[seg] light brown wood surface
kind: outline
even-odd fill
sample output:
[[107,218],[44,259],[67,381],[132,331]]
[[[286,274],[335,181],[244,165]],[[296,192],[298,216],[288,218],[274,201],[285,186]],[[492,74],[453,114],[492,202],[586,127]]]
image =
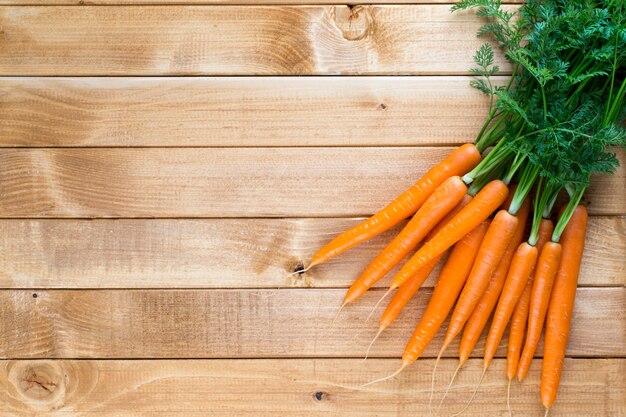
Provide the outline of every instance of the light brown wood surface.
[[[470,12],[450,14],[450,5],[366,6],[338,6],[190,6],[184,7],[168,6],[0,7],[0,75],[301,75],[324,74],[464,74],[472,63],[473,52],[484,42],[474,36],[481,22]],[[504,70],[511,68],[499,58]]]
[[[394,380],[360,389],[356,386],[392,372],[431,294],[435,278],[430,278],[406,310],[372,347],[373,360],[360,361],[378,326],[364,321],[389,279],[342,312],[334,326],[329,326],[348,286],[398,229],[393,230],[305,274],[286,276],[336,234],[382,207],[459,144],[473,140],[487,111],[485,98],[469,86],[468,68],[481,41],[473,35],[482,22],[471,13],[450,13],[450,0],[381,1],[378,5],[350,6],[319,0],[305,4],[295,0],[0,0],[0,417],[309,416],[427,416],[432,366],[443,338],[440,333],[419,361]],[[625,411],[626,323],[626,168],[620,167],[613,178],[596,178],[587,197],[591,219],[559,397],[550,417],[622,417]],[[467,415],[479,417],[507,416],[504,368],[506,337]],[[539,396],[540,362],[537,358],[526,383],[511,387],[513,416],[543,417]],[[460,374],[441,411],[447,416],[463,408],[480,376],[483,360],[473,358]],[[456,365],[457,344],[452,346],[440,364],[434,401],[436,405]],[[504,83],[511,67],[496,53],[503,70],[496,82]],[[483,338],[474,350],[474,358],[482,356]],[[617,152],[623,166],[626,152]]]
[[[146,417],[155,415],[155,410],[161,410],[169,416],[183,417],[218,416],[369,416],[408,417],[427,415],[429,392],[422,387],[429,386],[434,360],[420,360],[395,379],[382,384],[363,388],[359,385],[392,372],[398,367],[395,360],[371,359],[366,362],[352,359],[308,359],[304,360],[265,360],[125,361],[0,361],[0,405],[6,417],[88,415],[115,417],[126,415]],[[549,415],[562,417],[621,416],[625,410],[624,402],[626,359],[566,359],[559,399]],[[473,403],[463,415],[478,417],[507,415],[506,397],[505,360],[494,360]],[[539,365],[534,364],[525,383],[512,385],[511,408],[515,416],[543,417],[536,390],[540,379]],[[469,398],[482,370],[482,361],[470,360],[459,376],[450,394],[442,405],[442,415],[449,415],[460,410]],[[436,381],[435,407],[439,400],[456,364],[454,360],[444,360],[439,364]],[[608,384],[613,388],[608,392],[604,389]]]
[[[363,357],[365,349],[377,330],[376,322],[365,323],[366,317],[383,290],[370,291],[359,301],[345,310],[331,329],[331,323],[345,293],[344,289],[307,289],[267,289],[245,290],[51,290],[47,291],[5,290],[0,293],[0,350],[3,358],[236,358]],[[568,355],[590,357],[622,357],[626,336],[623,315],[626,292],[624,287],[607,288],[579,288],[568,347]],[[417,294],[397,322],[382,335],[371,350],[371,357],[400,357],[408,339],[426,305],[432,290],[426,289]],[[442,343],[441,331],[425,352],[424,357],[435,357]],[[446,355],[454,357],[457,353],[457,346],[452,344]],[[497,356],[506,355],[506,341],[503,342]],[[482,356],[482,340],[473,353]]]
[[[384,246],[399,231],[398,227],[300,276],[287,277],[298,265],[306,264],[315,251],[340,232],[358,223],[363,219],[199,219],[46,220],[0,219],[0,287],[9,288],[256,288],[306,286],[323,287],[348,287]],[[626,285],[626,217],[591,217],[579,283],[585,286]],[[424,285],[433,287],[439,271],[438,267]],[[385,279],[379,286],[388,285]]]
[[[0,185],[2,192],[0,203],[0,217],[313,217],[354,216],[374,213],[412,184],[428,169],[451,152],[451,148],[383,147],[343,148],[186,148],[162,149],[122,148],[86,149],[5,149],[0,152]],[[623,214],[626,210],[626,170],[623,163],[614,176],[598,177],[586,195],[590,202],[589,211],[593,214]],[[623,150],[619,159],[625,160]]]
[[[100,5],[223,5],[231,4],[238,5],[264,5],[287,4],[303,4],[302,0],[0,0],[0,5],[73,5],[77,6]],[[456,3],[453,0],[378,0],[377,4],[447,4]],[[307,2],[307,4],[337,4],[337,1],[325,0],[315,0]],[[503,4],[512,3],[520,3],[522,0],[507,0],[502,2]]]
[[[465,143],[474,139],[487,113],[485,96],[469,86],[470,77],[259,77],[111,78],[0,78],[0,146],[175,146],[287,146],[440,145]],[[504,83],[506,78],[498,77],[496,83]]]

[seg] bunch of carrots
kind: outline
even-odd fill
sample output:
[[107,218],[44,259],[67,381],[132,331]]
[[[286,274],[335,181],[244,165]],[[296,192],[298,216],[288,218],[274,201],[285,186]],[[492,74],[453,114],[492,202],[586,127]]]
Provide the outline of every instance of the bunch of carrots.
[[[393,297],[380,317],[378,336],[390,326],[447,252],[448,256],[427,307],[406,346],[400,368],[390,378],[417,360],[450,314],[450,319],[438,359],[457,336],[461,336],[457,372],[465,364],[491,317],[484,353],[484,376],[507,329],[510,324],[506,369],[508,381],[525,379],[545,328],[541,391],[541,401],[547,413],[556,399],[570,326],[587,225],[587,210],[580,203],[592,173],[611,174],[619,164],[610,148],[626,145],[626,131],[620,126],[626,103],[626,7],[623,0],[589,0],[581,3],[562,0],[529,0],[516,10],[502,9],[499,0],[462,0],[452,10],[477,8],[477,14],[487,19],[478,36],[492,36],[513,66],[513,73],[507,85],[495,86],[491,77],[498,72],[491,44],[485,44],[476,52],[473,85],[489,97],[489,115],[474,144],[462,145],[378,213],[332,240],[311,258],[306,271],[389,229],[410,217],[403,229],[365,269],[346,294],[340,310],[354,302],[397,265],[406,259],[381,301],[393,292]],[[559,195],[567,197],[557,217],[552,212]]]

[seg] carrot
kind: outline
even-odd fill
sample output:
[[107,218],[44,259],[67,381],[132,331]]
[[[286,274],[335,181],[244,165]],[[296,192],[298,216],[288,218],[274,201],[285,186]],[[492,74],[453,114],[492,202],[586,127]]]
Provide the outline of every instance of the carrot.
[[327,244],[313,256],[306,270],[318,265],[375,236],[389,229],[416,212],[419,208],[438,186],[451,176],[462,175],[476,166],[481,160],[480,153],[473,144],[465,144],[458,148],[442,161],[432,168],[412,186],[404,192],[379,212],[356,226],[344,232]]
[[[370,350],[374,343],[385,329],[396,319],[402,310],[421,286],[431,273],[443,255],[441,255],[431,262],[422,268],[412,277],[400,287],[390,302],[381,316],[380,321],[379,330],[367,348],[365,358],[367,359]],[[426,239],[428,240],[450,221],[456,214],[472,200],[472,197],[466,194],[458,205],[444,217],[432,231],[428,235]],[[370,314],[372,314],[380,302],[387,296],[383,295]]]
[[511,262],[503,290],[502,291],[487,338],[485,349],[483,373],[469,401],[460,413],[453,414],[459,416],[469,405],[473,400],[495,353],[518,298],[531,274],[537,258],[537,251],[536,247],[524,242],[517,249]]
[[530,211],[530,201],[527,199],[523,204],[517,214],[518,222],[518,226],[513,237],[491,277],[484,293],[466,323],[459,347],[459,366],[463,366],[470,356],[483,331],[492,312],[495,307],[503,287],[513,257],[518,246],[522,243],[524,236],[526,222]]
[[525,344],[522,353],[517,373],[518,380],[522,381],[526,377],[539,342],[543,328],[544,322],[555,280],[562,254],[562,248],[561,244],[553,242],[546,242],[543,247],[539,259],[530,299],[529,309],[528,326]]
[[[489,222],[485,221],[469,233],[455,245],[446,263],[441,272],[439,279],[425,311],[418,325],[406,346],[402,359],[402,365],[404,368],[419,358],[442,324],[453,306],[468,276],[477,254],[481,243],[489,227]],[[383,322],[381,317],[381,327]]]
[[524,242],[518,248],[514,256],[500,297],[494,315],[486,341],[484,359],[484,368],[488,368],[493,358],[515,307],[532,273],[537,261],[538,252],[536,247]]
[[[380,321],[380,329],[384,330],[387,327],[396,319],[402,310],[432,271],[443,255],[441,255],[422,268],[412,277],[399,288],[381,316]],[[427,241],[431,238],[443,227],[464,207],[472,200],[472,197],[466,194],[459,204],[428,234]]]
[[[530,209],[530,203],[529,199],[525,199],[517,212],[518,223],[513,236],[490,279],[486,289],[479,302],[473,310],[466,323],[459,347],[459,362],[455,371],[440,401],[440,406],[446,397],[459,371],[464,365],[468,359],[482,333],[493,310],[497,302],[504,284],[509,266],[517,248],[523,240],[525,230],[524,226],[528,217]],[[509,193],[506,204],[501,207],[510,209],[515,193]],[[445,347],[440,351],[443,353]]]
[[[520,356],[528,319],[528,315],[531,293],[534,280],[534,272],[527,282],[523,292],[512,315],[508,342],[506,370],[509,381],[513,379],[517,373]],[[554,228],[552,221],[548,219],[542,219],[539,228],[539,235],[536,247],[540,254],[543,246],[549,240]]]
[[466,194],[468,188],[459,176],[453,176],[446,180],[434,191],[400,233],[381,251],[349,289],[344,298],[344,305],[353,302],[362,295],[394,267],[452,210],[458,205]]
[[556,399],[570,327],[570,322],[574,306],[579,271],[583,253],[587,222],[587,210],[582,206],[577,206],[563,233],[561,239],[562,255],[551,297],[546,319],[546,328],[541,387],[541,401],[546,409],[550,409]]
[[501,210],[495,216],[484,238],[469,276],[452,315],[441,351],[443,352],[461,330],[487,288],[489,280],[499,263],[518,226],[518,218],[505,210]]
[[500,206],[507,196],[508,189],[505,183],[499,180],[494,180],[484,186],[469,204],[465,207],[443,228],[430,240],[424,244],[404,266],[392,281],[390,289],[394,289],[399,287],[422,267],[443,253],[481,223],[488,218],[495,209]]

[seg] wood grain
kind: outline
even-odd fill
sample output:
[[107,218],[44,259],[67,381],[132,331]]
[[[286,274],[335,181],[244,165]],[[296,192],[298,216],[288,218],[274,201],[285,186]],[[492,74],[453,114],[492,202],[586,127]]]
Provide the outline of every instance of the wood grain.
[[[298,75],[331,74],[465,74],[472,63],[473,52],[484,42],[474,36],[482,21],[469,12],[450,14],[449,5],[408,5],[404,6],[203,6],[51,7],[0,7],[0,75]],[[500,56],[498,60],[505,72],[511,68]]]
[[[80,6],[89,5],[204,5],[225,5],[230,4],[239,5],[243,5],[247,4],[251,5],[302,4],[337,4],[337,1],[325,0],[313,0],[309,1],[297,0],[0,0],[0,5],[76,5]],[[376,4],[434,4],[438,3],[447,4],[454,3],[454,0],[377,0]],[[502,2],[503,4],[512,3],[520,3],[522,0],[508,0]]]
[[[396,360],[370,359],[366,363],[353,359],[304,359],[300,360],[198,360],[194,361],[166,360],[144,361],[121,360],[109,361],[0,361],[0,405],[5,417],[94,415],[115,417],[125,415],[148,417],[160,413],[170,416],[191,417],[208,416],[325,416],[332,415],[368,417],[372,415],[394,417],[425,416],[429,401],[430,379],[434,360],[420,360],[391,381],[364,388],[356,386],[392,372],[398,367]],[[626,359],[566,359],[558,400],[549,415],[559,417],[622,416],[624,406]],[[478,417],[507,415],[506,402],[505,360],[494,360],[472,405],[463,415]],[[538,417],[544,415],[539,399],[540,368],[536,362],[524,384],[513,384],[511,406],[515,415]],[[442,415],[448,415],[459,410],[469,398],[482,370],[482,360],[470,360],[457,379],[452,392],[443,404]],[[439,400],[456,364],[454,360],[444,360],[439,364],[435,400]]]
[[[317,217],[358,216],[376,212],[417,180],[424,172],[451,152],[451,148],[394,147],[386,148],[178,148],[169,149],[115,148],[90,149],[0,149],[0,217]],[[622,149],[619,153],[622,165],[614,176],[597,178],[588,194],[590,214],[623,214],[626,207],[626,184],[625,153]]]
[[[293,286],[348,287],[383,247],[399,231],[399,227],[330,261],[301,276],[287,277],[300,264],[305,264],[319,248],[334,236],[359,222],[358,219],[223,219],[179,220],[175,219],[85,220],[0,220],[0,287],[7,288],[259,288]],[[626,217],[591,217],[586,240],[585,251],[579,284],[589,286],[626,285]],[[424,285],[432,287],[439,272],[438,267]],[[378,285],[384,286],[389,283],[385,280]]]
[[[487,101],[483,95],[469,86],[469,77],[313,77],[123,78],[0,78],[0,147],[79,146],[312,146],[417,145],[449,145],[473,141],[486,117]],[[495,82],[502,83],[507,79],[499,76]]]
[[[369,342],[377,330],[374,323],[365,324],[365,318],[384,290],[369,291],[361,301],[345,309],[331,330],[329,326],[346,290],[340,289],[309,289],[274,290],[55,290],[43,291],[5,290],[0,293],[0,352],[1,358],[286,358],[309,357],[362,357]],[[568,350],[568,355],[589,357],[623,356],[626,334],[623,313],[626,291],[624,287],[607,288],[582,288],[578,291]],[[431,289],[421,290],[395,324],[382,335],[372,349],[372,357],[399,357],[429,298]],[[442,342],[441,331],[425,353],[425,357],[435,356]],[[481,356],[483,343],[482,339],[473,354]],[[458,353],[455,345],[446,353],[453,357]],[[498,353],[500,357],[507,352],[501,348]]]

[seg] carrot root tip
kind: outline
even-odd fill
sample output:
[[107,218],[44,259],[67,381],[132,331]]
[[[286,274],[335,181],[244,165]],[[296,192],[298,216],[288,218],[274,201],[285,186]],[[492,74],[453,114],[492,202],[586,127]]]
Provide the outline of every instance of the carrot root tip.
[[374,313],[382,302],[393,290],[393,288],[389,288],[377,302],[367,317],[365,321],[366,325],[369,322],[372,317]]
[[381,327],[373,339],[370,343],[366,351],[363,361],[367,360],[370,351],[372,347],[375,342],[379,337],[385,328]]
[[440,350],[436,359],[433,369],[431,377],[431,389],[429,401],[429,413],[432,414],[432,402],[434,395],[435,376],[437,367],[443,353],[446,349],[448,345],[448,344],[444,343],[444,344]]
[[332,329],[334,326],[340,314],[343,309],[348,303],[347,301],[344,301],[336,313],[330,325],[329,329]]
[[510,393],[512,378],[509,378],[508,382],[507,391],[507,408],[509,416],[510,417],[512,417],[512,411],[510,403]]
[[469,406],[470,406],[474,399],[483,380],[487,370],[486,366],[483,371],[479,381],[475,389],[474,390],[472,395],[470,399],[463,408],[463,409],[456,413],[451,415],[450,417],[456,417],[460,415],[466,411]]
[[405,369],[406,365],[403,364],[399,369],[392,374],[375,380],[369,382],[362,385],[360,385],[360,387],[364,387],[390,379],[396,376]]
[[446,397],[450,390],[457,375],[464,363],[465,362],[460,362],[456,369],[455,370],[449,383],[447,386],[443,396],[442,397],[438,405],[438,411],[440,410]]
[[295,268],[293,272],[289,274],[284,277],[285,280],[291,278],[295,277],[297,275],[302,275],[308,271],[314,266],[316,265],[312,264],[308,265],[310,266],[304,267],[299,263]]

